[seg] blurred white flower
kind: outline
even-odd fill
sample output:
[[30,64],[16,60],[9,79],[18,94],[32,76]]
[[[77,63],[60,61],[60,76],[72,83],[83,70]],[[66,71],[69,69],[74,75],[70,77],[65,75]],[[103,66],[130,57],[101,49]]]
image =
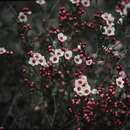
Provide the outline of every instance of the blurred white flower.
[[116,80],[116,85],[121,88],[125,87],[124,86],[124,82],[122,77],[118,77]]
[[41,56],[38,60],[39,64],[42,66],[47,67],[48,66],[46,60],[44,56]]
[[93,60],[91,59],[87,60],[86,61],[86,65],[89,66],[93,64]]
[[65,50],[64,56],[66,60],[67,60],[71,59],[72,55],[72,51],[71,50],[67,50],[66,52]]
[[28,62],[30,65],[35,66],[39,64],[38,60],[32,57],[31,56]]
[[42,5],[46,3],[46,1],[44,0],[36,0],[36,3],[40,5]]
[[21,22],[25,22],[23,23],[27,22],[28,19],[26,14],[24,12],[20,12],[18,16],[18,20]]
[[98,94],[98,93],[97,89],[92,89],[91,92],[93,94]]
[[59,56],[55,55],[54,55],[50,57],[50,61],[55,64],[58,63],[59,63]]
[[104,26],[104,28],[103,26],[104,30],[103,34],[109,36],[114,36],[115,34],[115,27],[108,26],[110,27]]
[[90,5],[90,0],[81,0],[81,4],[85,7],[89,7]]
[[77,64],[82,64],[82,60],[80,56],[81,55],[76,55],[74,58],[74,62]]
[[76,4],[80,2],[80,0],[70,0],[70,2],[73,2],[71,3]]
[[60,56],[58,57],[62,57],[64,55],[64,51],[61,49],[55,49],[54,51],[55,55]]
[[67,36],[62,33],[58,33],[57,36],[59,41],[62,42],[66,41],[67,40]]
[[0,55],[4,54],[5,52],[6,54],[6,49],[2,47],[1,49],[0,47]]

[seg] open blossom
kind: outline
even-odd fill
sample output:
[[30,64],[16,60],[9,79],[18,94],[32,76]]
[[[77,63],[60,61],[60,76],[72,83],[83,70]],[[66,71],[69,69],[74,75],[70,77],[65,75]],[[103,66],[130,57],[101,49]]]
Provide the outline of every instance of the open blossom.
[[18,19],[19,21],[24,23],[27,22],[28,19],[26,14],[24,12],[20,12],[18,16]]
[[53,55],[50,57],[50,61],[55,64],[58,63],[59,63],[59,56],[55,55]]
[[116,85],[121,88],[125,87],[124,86],[124,81],[122,77],[118,77],[116,80]]
[[81,0],[81,4],[85,7],[89,7],[90,5],[90,0]]
[[35,66],[39,64],[38,60],[35,58],[31,57],[28,62],[30,65]]
[[103,27],[104,29],[103,34],[109,36],[114,36],[115,34],[115,27],[109,27],[105,26]]
[[93,95],[96,94],[98,94],[98,90],[96,89],[92,89],[91,92]]
[[64,51],[61,49],[55,49],[54,52],[55,55],[61,57],[64,55]]
[[66,52],[65,50],[64,56],[66,60],[67,60],[71,59],[72,55],[72,51],[71,50],[67,50]]
[[58,33],[57,36],[59,41],[62,42],[63,42],[67,40],[67,36],[65,35],[61,32],[62,33]]
[[46,1],[44,0],[36,0],[36,3],[40,5],[42,5],[46,3]]
[[82,60],[80,56],[81,55],[76,55],[74,58],[74,62],[77,64],[82,64]]
[[2,47],[1,49],[0,47],[0,55],[4,54],[5,52],[6,54],[6,49]]
[[46,65],[47,67],[47,63],[45,57],[43,56],[39,53],[32,53],[32,55],[29,60],[28,63],[33,66],[40,65],[45,67]]
[[90,66],[91,65],[93,64],[93,60],[91,59],[87,60],[86,61],[86,65]]

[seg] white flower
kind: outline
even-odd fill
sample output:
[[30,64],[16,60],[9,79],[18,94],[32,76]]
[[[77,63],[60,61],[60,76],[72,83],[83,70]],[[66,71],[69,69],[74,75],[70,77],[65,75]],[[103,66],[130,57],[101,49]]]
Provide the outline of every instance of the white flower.
[[21,22],[27,22],[28,18],[27,19],[27,14],[26,16],[24,12],[20,12],[18,16],[18,20]]
[[57,36],[59,41],[62,42],[66,41],[67,40],[67,36],[62,33],[58,33]]
[[81,0],[81,4],[85,7],[89,7],[90,5],[90,0]]
[[103,26],[104,30],[103,34],[109,36],[114,36],[115,34],[115,28],[110,26],[109,27],[105,26],[104,27]]
[[42,66],[47,67],[48,66],[46,60],[44,56],[42,56],[38,59],[38,63]]
[[64,56],[66,60],[67,60],[71,59],[72,55],[72,51],[71,50],[67,50],[66,52],[65,50]]
[[116,22],[119,24],[123,24],[123,18],[118,18],[120,19]]
[[70,2],[73,2],[71,3],[76,4],[80,2],[80,0],[70,0]]
[[64,51],[61,50],[63,49],[55,49],[54,51],[55,55],[60,56],[58,57],[62,57],[64,55]]
[[32,57],[31,56],[28,62],[30,65],[34,66],[39,64],[38,60]]
[[36,0],[36,3],[40,5],[42,5],[46,3],[46,1],[44,0]]
[[90,60],[86,60],[86,65],[88,65],[88,66],[92,65],[93,61],[92,59],[88,59]]
[[33,53],[33,58],[34,58],[38,60],[40,59],[42,55],[39,53]]
[[92,89],[91,92],[93,94],[98,94],[98,93],[97,89]]
[[4,54],[5,52],[6,54],[6,49],[4,48],[0,48],[0,55]]
[[122,77],[120,77],[116,79],[116,85],[121,88],[125,87],[124,86],[124,82]]
[[58,63],[59,63],[59,56],[54,55],[50,57],[50,61],[55,64]]
[[81,64],[82,62],[82,58],[81,60],[80,55],[76,55],[74,58],[74,62],[77,64]]

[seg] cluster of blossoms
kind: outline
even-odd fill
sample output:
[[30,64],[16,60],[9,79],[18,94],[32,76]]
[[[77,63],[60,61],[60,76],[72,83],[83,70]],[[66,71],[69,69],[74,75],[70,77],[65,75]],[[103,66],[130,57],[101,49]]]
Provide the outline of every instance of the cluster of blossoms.
[[[45,38],[48,43],[48,50],[50,55],[46,55],[49,57],[46,57],[39,53],[30,51],[29,54],[29,59],[28,64],[35,66],[40,66],[40,72],[42,73],[44,82],[43,86],[45,86],[45,88],[49,88],[49,86],[52,82],[56,83],[56,89],[60,86],[64,87],[65,92],[69,93],[64,85],[71,87],[67,83],[74,81],[73,92],[69,94],[72,95],[70,112],[72,112],[77,121],[84,119],[88,123],[92,123],[92,121],[98,120],[98,116],[103,116],[101,115],[107,113],[110,117],[112,114],[112,122],[118,125],[122,125],[123,121],[119,118],[126,116],[127,111],[125,104],[121,100],[119,96],[119,102],[117,99],[119,88],[123,89],[127,83],[127,75],[125,71],[120,67],[118,69],[117,75],[112,73],[115,77],[113,78],[109,77],[110,82],[112,81],[108,87],[104,88],[105,84],[101,83],[101,86],[94,83],[90,86],[89,82],[89,74],[92,73],[97,76],[96,71],[94,72],[90,71],[91,67],[98,65],[103,65],[103,67],[107,67],[105,59],[106,57],[102,56],[102,60],[98,59],[98,52],[95,56],[89,55],[86,51],[86,45],[82,44],[79,44],[80,40],[84,42],[84,38],[78,38],[80,31],[87,32],[90,28],[93,29],[93,33],[97,29],[98,25],[96,25],[96,20],[89,22],[85,19],[84,21],[76,16],[75,13],[77,11],[80,14],[84,13],[83,7],[90,7],[90,0],[70,0],[72,4],[76,4],[76,11],[74,12],[70,12],[65,9],[65,7],[61,7],[59,13],[60,24],[59,27],[55,28],[49,30],[49,34]],[[103,29],[102,35],[108,36],[105,40],[109,40],[110,35],[111,36],[115,36],[115,29],[116,25],[115,19],[111,13],[104,12],[100,14],[100,20],[101,18],[104,24],[100,28]],[[123,44],[118,40],[114,37],[115,44],[111,43],[106,48],[103,43],[103,41],[101,47],[103,47],[104,51],[115,56],[121,57],[124,53],[120,53],[122,48],[123,48]],[[21,23],[27,23],[28,17],[31,13],[28,9],[23,9],[26,10],[19,13],[18,18]],[[59,45],[55,44],[53,49],[53,43],[48,40],[48,36],[52,37],[52,39],[56,39],[55,43],[60,43]],[[31,87],[37,85],[32,81],[30,81],[25,78],[25,82],[31,86]],[[41,5],[45,4],[45,0],[36,0],[36,3]],[[123,3],[125,6],[125,11],[129,6],[127,0]],[[69,42],[73,44],[73,40],[78,42],[73,45],[68,45],[71,47],[66,47]],[[79,75],[74,79],[76,71],[83,73]],[[37,110],[41,109],[36,107],[36,111]],[[58,63],[61,62],[61,65]],[[111,62],[110,65],[112,67]],[[119,91],[119,95],[121,94]],[[74,47],[77,46],[77,48]]]
[[80,78],[75,80],[75,84],[74,91],[75,91],[77,95],[82,96],[86,96],[90,94],[91,90],[91,88],[89,84],[88,85],[87,77],[83,75],[81,75]]
[[0,55],[13,54],[14,52],[13,51],[9,51],[4,48],[5,47],[0,47]]
[[70,0],[73,4],[77,4],[81,3],[84,7],[89,7],[90,5],[90,0]]
[[126,78],[128,78],[126,73],[122,68],[121,66],[118,66],[117,69],[118,72],[116,80],[116,85],[121,88],[124,88],[124,86],[128,79]]
[[46,60],[44,56],[43,56],[39,53],[30,52],[31,57],[29,59],[28,63],[33,66],[41,65],[42,66],[47,67],[48,66]]
[[112,14],[106,12],[102,14],[101,17],[106,23],[105,27],[104,25],[103,28],[104,30],[102,34],[109,36],[114,36],[115,34],[114,20],[114,16],[113,18]]

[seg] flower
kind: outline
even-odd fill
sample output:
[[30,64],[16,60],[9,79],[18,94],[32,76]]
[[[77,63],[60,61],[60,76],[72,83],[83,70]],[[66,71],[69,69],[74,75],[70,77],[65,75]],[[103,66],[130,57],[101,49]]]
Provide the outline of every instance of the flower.
[[50,57],[50,61],[55,64],[58,63],[59,63],[59,56],[55,55],[54,55]]
[[5,52],[6,54],[6,49],[2,47],[1,49],[0,47],[0,55],[4,54]]
[[90,60],[86,60],[86,65],[88,65],[88,66],[92,65],[93,61],[92,59],[88,59]]
[[81,4],[85,7],[89,7],[90,5],[90,0],[81,0]]
[[34,66],[39,64],[38,60],[32,57],[31,57],[28,62],[30,65]]
[[69,60],[72,56],[72,51],[71,50],[67,50],[66,52],[65,50],[64,56],[66,60]]
[[20,12],[18,16],[18,20],[21,22],[25,22],[23,23],[27,22],[28,19],[26,14],[24,12]]
[[80,2],[80,0],[70,0],[70,2],[73,2],[71,3],[76,4]]
[[64,55],[64,51],[61,50],[63,49],[55,49],[54,51],[55,55],[59,56],[60,57]]
[[38,63],[42,66],[47,67],[48,66],[46,60],[44,56],[42,56],[38,59]]
[[62,33],[58,33],[57,36],[59,41],[62,42],[66,41],[67,40],[67,36]]
[[46,1],[44,0],[36,0],[36,3],[40,5],[42,5],[46,3]]
[[81,64],[82,62],[82,58],[81,60],[80,55],[76,55],[74,58],[74,62],[77,64]]
[[97,89],[92,89],[91,92],[93,94],[98,94],[98,93]]
[[115,27],[110,27],[104,26],[104,28],[103,26],[104,30],[103,34],[109,36],[114,36],[115,34]]
[[125,87],[124,86],[124,82],[122,77],[118,77],[116,80],[116,85],[121,88]]

